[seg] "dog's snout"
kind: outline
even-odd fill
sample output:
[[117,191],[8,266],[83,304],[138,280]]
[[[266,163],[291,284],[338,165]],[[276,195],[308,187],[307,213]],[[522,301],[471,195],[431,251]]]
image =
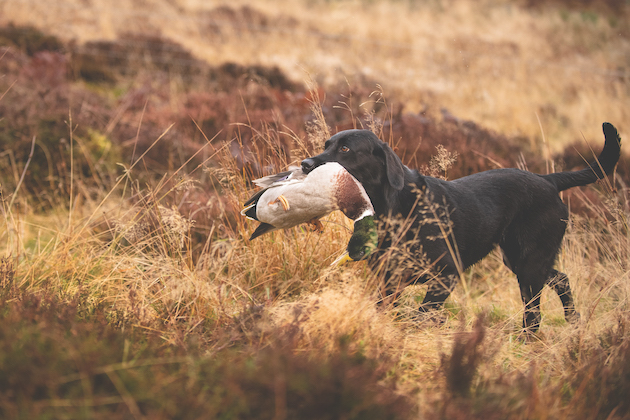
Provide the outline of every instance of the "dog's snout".
[[311,158],[306,158],[308,159],[304,159],[301,163],[302,171],[307,174],[315,168],[316,162]]

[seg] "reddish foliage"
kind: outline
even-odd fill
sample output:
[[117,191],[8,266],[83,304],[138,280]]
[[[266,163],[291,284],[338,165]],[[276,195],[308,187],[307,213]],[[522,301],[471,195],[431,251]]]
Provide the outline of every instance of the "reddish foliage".
[[[182,168],[181,173],[188,173],[202,164],[219,165],[217,158],[205,161],[225,144],[238,169],[253,177],[284,170],[296,145],[289,131],[304,139],[308,136],[306,123],[314,119],[310,107],[311,94],[291,81],[277,68],[247,67],[228,63],[214,67],[198,60],[178,44],[160,37],[128,34],[115,41],[102,41],[67,48],[73,52],[68,56],[27,46],[25,50],[34,51],[31,56],[12,50],[0,61],[0,70],[5,76],[2,91],[7,90],[9,81],[18,80],[0,103],[0,148],[12,151],[16,162],[26,162],[33,136],[39,145],[25,179],[25,191],[38,192],[43,204],[54,204],[51,197],[67,197],[70,173],[69,120],[71,114],[75,139],[83,142],[81,147],[74,143],[74,176],[80,176],[84,184],[109,188],[119,169],[118,162],[128,166],[146,152],[144,163],[135,168],[134,175],[144,181],[161,178],[165,172],[174,172],[205,146],[204,150]],[[545,172],[545,164],[539,155],[530,151],[528,139],[512,138],[488,130],[471,121],[461,120],[443,109],[440,117],[405,112],[403,107],[387,107],[378,101],[369,105],[375,122],[382,124],[384,136],[408,166],[424,171],[438,144],[460,156],[447,174],[450,179],[501,166],[513,167],[524,161],[530,171]],[[324,115],[333,132],[368,124],[359,103],[370,97],[375,83],[364,79],[357,86],[320,89]],[[115,82],[122,94],[116,97],[99,94],[68,76],[70,67],[73,77]],[[109,150],[91,157],[85,153],[103,146],[93,139],[95,131],[112,143]],[[562,157],[568,168],[584,166],[568,148]],[[13,176],[4,183],[10,189],[15,186],[19,166],[4,172]],[[230,18],[250,20],[259,18],[243,9]],[[628,169],[622,162],[617,172],[628,183]],[[184,82],[182,89],[174,92],[170,83],[175,78]],[[0,162],[6,169],[10,164],[6,157]],[[201,187],[214,192],[213,184]],[[93,75],[89,71],[98,71],[103,77]],[[198,205],[190,212],[200,214]]]

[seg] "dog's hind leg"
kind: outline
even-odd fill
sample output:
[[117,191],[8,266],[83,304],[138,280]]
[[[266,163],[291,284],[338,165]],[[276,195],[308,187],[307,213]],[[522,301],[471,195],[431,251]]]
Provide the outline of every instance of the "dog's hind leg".
[[[538,330],[541,318],[540,311],[540,299],[542,290],[544,286],[557,272],[552,268],[555,262],[555,258],[557,246],[549,246],[545,248],[536,247],[535,241],[533,246],[524,246],[516,240],[504,240],[501,245],[504,255],[504,260],[506,264],[517,276],[522,300],[524,305],[523,326],[526,331],[530,332],[534,332]],[[524,256],[522,253],[522,249],[529,250]],[[563,285],[561,280],[559,288]]]
[[563,305],[564,309],[565,318],[567,322],[574,323],[578,322],[580,318],[579,314],[575,309],[573,297],[567,275],[554,269],[553,268],[548,278],[548,284],[558,295]]
[[534,272],[530,273],[525,269],[517,273],[523,301],[525,305],[524,322],[524,328],[531,331],[536,331],[540,323],[540,297],[544,284],[548,285],[557,293],[563,304],[565,319],[570,323],[575,323],[579,321],[580,317],[579,313],[575,310],[574,302],[567,275],[554,269],[549,270],[544,282],[541,282],[542,276],[538,273]]
[[559,273],[553,268],[565,233],[568,211],[566,207],[557,196],[546,198],[542,193],[529,211],[523,211],[521,217],[515,219],[505,231],[499,247],[503,250],[505,263],[517,276],[521,293],[521,297],[525,306],[523,322],[526,331],[535,332],[540,324],[540,300],[541,292],[545,284],[549,284],[561,297],[565,309],[565,313],[574,311],[572,299],[566,276]]

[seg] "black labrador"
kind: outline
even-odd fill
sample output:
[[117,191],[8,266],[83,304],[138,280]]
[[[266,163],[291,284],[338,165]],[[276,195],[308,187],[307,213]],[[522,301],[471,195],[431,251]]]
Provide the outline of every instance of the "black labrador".
[[[612,172],[620,156],[620,139],[614,125],[603,123],[605,145],[597,160],[583,170],[540,175],[514,168],[490,170],[450,181],[425,176],[406,167],[388,145],[369,130],[350,130],[339,132],[325,142],[325,152],[302,161],[301,165],[305,174],[326,162],[337,161],[362,183],[373,204],[380,221],[379,250],[370,256],[371,267],[382,269],[384,259],[394,260],[384,268],[387,294],[398,292],[400,285],[429,282],[429,288],[420,311],[441,307],[463,271],[486,256],[498,245],[503,251],[505,263],[517,276],[524,305],[524,328],[536,332],[540,323],[540,293],[546,283],[560,296],[567,321],[575,322],[578,318],[567,276],[553,268],[568,221],[568,209],[559,197],[559,191],[592,183]],[[398,248],[398,259],[387,253],[391,248]],[[423,269],[413,269],[414,264],[420,265]]]

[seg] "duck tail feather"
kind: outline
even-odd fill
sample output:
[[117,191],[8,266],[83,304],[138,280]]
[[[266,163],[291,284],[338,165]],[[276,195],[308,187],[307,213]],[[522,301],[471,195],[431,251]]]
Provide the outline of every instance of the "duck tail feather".
[[255,203],[251,203],[242,209],[240,213],[243,217],[244,216],[249,219],[254,221],[258,221],[257,217],[256,216],[256,203],[254,202]]
[[252,234],[248,240],[252,240],[268,232],[270,232],[276,229],[274,226],[266,223],[261,223],[257,228]]

